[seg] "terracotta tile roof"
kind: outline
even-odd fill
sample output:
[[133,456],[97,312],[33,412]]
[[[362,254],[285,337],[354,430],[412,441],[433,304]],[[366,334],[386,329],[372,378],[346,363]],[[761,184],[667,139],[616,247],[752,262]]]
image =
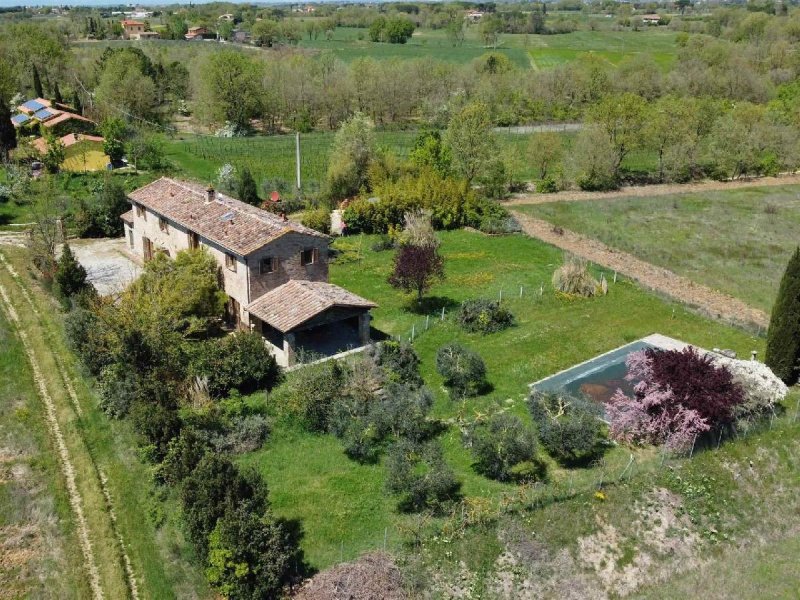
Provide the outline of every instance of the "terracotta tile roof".
[[291,280],[258,298],[247,307],[248,312],[282,332],[290,331],[332,307],[348,307],[368,309],[375,308],[376,304],[335,285],[329,283],[300,280]]
[[91,119],[72,113],[67,112],[63,112],[55,117],[43,123],[45,127],[50,128],[60,123],[68,120],[73,119],[79,120],[87,122],[92,122]]
[[305,226],[216,192],[213,201],[207,203],[207,192],[204,185],[166,178],[162,178],[130,193],[130,199],[212,241],[237,255],[246,256],[286,233],[293,232],[328,239],[327,236]]
[[127,212],[120,215],[120,219],[124,221],[125,223],[132,224],[133,222],[134,215],[134,211],[132,208],[131,210]]

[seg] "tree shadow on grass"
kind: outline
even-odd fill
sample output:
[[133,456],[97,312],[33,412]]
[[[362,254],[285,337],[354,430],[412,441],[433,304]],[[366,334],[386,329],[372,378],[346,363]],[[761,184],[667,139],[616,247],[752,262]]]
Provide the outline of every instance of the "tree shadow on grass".
[[301,548],[301,542],[305,534],[303,527],[302,521],[298,519],[278,519],[278,523],[283,529],[285,533],[285,539],[289,547],[298,548],[291,559],[291,573],[292,583],[296,584],[316,574],[317,570],[309,564],[306,560],[304,552]]
[[415,298],[406,303],[404,310],[413,314],[424,315],[436,314],[440,313],[443,308],[448,312],[452,311],[460,305],[460,303],[450,298],[437,296],[424,297],[419,303]]

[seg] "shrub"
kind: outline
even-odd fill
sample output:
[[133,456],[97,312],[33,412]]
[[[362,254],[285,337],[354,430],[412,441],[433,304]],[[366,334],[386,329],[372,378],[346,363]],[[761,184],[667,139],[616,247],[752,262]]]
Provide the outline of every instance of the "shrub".
[[598,292],[599,284],[597,280],[593,278],[589,272],[586,261],[582,259],[572,257],[565,260],[564,264],[554,272],[552,280],[553,285],[556,290],[563,293],[585,297],[592,297]]
[[386,387],[371,408],[369,416],[370,426],[382,440],[390,437],[421,441],[429,437],[431,429],[431,423],[427,420],[427,416],[433,404],[433,395],[426,387],[412,387],[399,383],[390,383]]
[[473,300],[468,300],[461,304],[458,314],[458,324],[468,332],[479,332],[485,334],[496,332],[514,325],[514,317],[512,313],[498,302],[482,298]]
[[751,426],[754,421],[775,410],[775,406],[785,398],[788,393],[788,388],[772,371],[766,364],[757,361],[732,359],[721,356],[714,356],[715,364],[725,366],[732,374],[734,383],[740,386],[744,393],[744,401],[734,408],[734,418],[739,429],[745,429]]
[[552,177],[548,176],[543,179],[537,183],[536,188],[536,193],[554,193],[558,191],[558,184],[556,180]]
[[218,520],[230,511],[241,509],[256,514],[262,514],[268,509],[267,490],[262,478],[252,471],[242,472],[227,458],[208,453],[203,457],[192,472],[183,482],[180,492],[180,498],[183,511],[183,518],[188,537],[194,544],[201,558],[205,559],[208,552],[209,536],[216,526]]
[[601,418],[603,415],[602,406],[584,398],[579,398],[561,394],[534,392],[529,399],[529,408],[533,419],[536,424],[540,443],[551,456],[564,466],[584,466],[602,456],[608,446],[607,429]]
[[444,266],[443,259],[435,246],[423,246],[403,245],[398,248],[395,258],[393,271],[388,281],[392,286],[407,292],[416,292],[417,302],[421,302],[424,293],[429,290],[434,281],[444,279]]
[[170,441],[180,434],[181,422],[175,406],[171,406],[158,401],[147,401],[136,399],[130,407],[130,414],[134,428],[137,432],[146,439],[149,445],[149,457],[156,462],[160,462],[166,455]]
[[410,343],[403,341],[388,340],[379,344],[375,344],[368,349],[367,353],[376,363],[387,371],[389,382],[403,383],[410,386],[420,386],[423,382],[419,369],[420,360],[413,347]]
[[254,513],[243,506],[225,513],[217,522],[209,537],[208,565],[206,573],[210,585],[226,598],[281,598],[283,587],[291,581],[293,570],[303,558],[295,540],[286,524],[278,520],[269,512],[264,514]]
[[61,256],[58,260],[54,278],[56,294],[64,301],[68,301],[72,297],[92,289],[91,283],[87,281],[87,273],[85,269],[76,259],[69,245],[65,243],[62,252]]
[[158,475],[161,480],[170,485],[177,485],[189,476],[212,447],[205,434],[192,427],[184,427],[178,436],[174,438],[169,442],[165,456],[159,467]]
[[495,413],[486,422],[474,426],[468,437],[474,458],[476,470],[487,477],[501,481],[520,479],[534,480],[542,478],[544,474],[543,467],[537,459],[537,442],[533,429],[523,424],[520,419],[507,413]]
[[387,475],[386,480],[386,490],[399,496],[398,509],[405,512],[410,512],[428,509],[439,513],[448,504],[458,499],[461,485],[453,471],[445,462],[440,445],[434,441],[422,445],[406,440],[400,440],[391,447],[386,462]]
[[330,234],[330,212],[324,208],[317,208],[317,209],[305,211],[302,218],[302,224],[305,226],[325,234]]
[[221,435],[217,436],[215,440],[215,446],[218,451],[237,454],[254,451],[261,447],[268,437],[270,430],[267,420],[263,415],[258,414],[234,415],[225,424],[225,432]]
[[698,436],[713,428],[719,428],[732,422],[736,407],[744,401],[744,391],[733,379],[731,372],[725,366],[715,366],[711,358],[700,355],[690,347],[682,351],[672,351],[649,349],[630,354],[626,361],[628,368],[627,380],[638,382],[633,397],[628,397],[619,389],[607,405],[607,413],[610,419],[612,437],[628,443],[644,443],[663,444],[675,451],[687,451]]
[[441,347],[437,352],[436,359],[436,370],[444,379],[444,384],[448,387],[452,398],[457,399],[478,395],[485,391],[488,387],[485,364],[480,356],[475,352],[456,343]]
[[300,424],[311,431],[324,432],[329,430],[330,426],[329,420],[332,407],[336,399],[342,394],[346,373],[338,361],[332,360],[302,368],[291,375],[282,394],[278,395],[277,399],[281,404],[278,409],[300,422]]
[[264,343],[261,335],[255,332],[238,332],[220,339],[211,340],[198,345],[190,370],[191,374],[206,379],[209,393],[216,398],[224,397],[234,389],[244,394],[274,387],[279,380],[281,372],[274,358]]
[[108,366],[113,359],[109,343],[109,337],[104,323],[93,311],[83,307],[76,306],[66,315],[64,324],[66,340],[71,350],[73,350],[92,375],[98,375],[104,367]]
[[800,376],[800,247],[798,247],[789,262],[782,278],[775,304],[772,311],[768,332],[765,362],[784,383],[791,385],[797,383]]

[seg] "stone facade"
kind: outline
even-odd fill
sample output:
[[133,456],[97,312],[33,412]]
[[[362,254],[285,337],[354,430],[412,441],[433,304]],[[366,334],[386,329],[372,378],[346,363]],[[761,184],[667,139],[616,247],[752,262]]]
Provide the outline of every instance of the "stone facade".
[[[220,266],[221,283],[226,294],[238,303],[238,322],[241,327],[248,327],[251,321],[245,308],[255,299],[292,279],[300,279],[312,281],[328,281],[328,240],[296,232],[288,232],[246,257],[238,256],[227,251],[214,242],[197,234],[197,243],[211,254]],[[146,248],[148,239],[153,253],[164,252],[174,258],[178,252],[191,248],[191,232],[185,227],[143,206],[134,204],[132,214],[132,225],[125,223],[125,236],[131,252],[145,260],[149,259]],[[303,265],[302,252],[312,250],[312,262]],[[261,261],[271,259],[271,272],[262,272],[267,270]]]

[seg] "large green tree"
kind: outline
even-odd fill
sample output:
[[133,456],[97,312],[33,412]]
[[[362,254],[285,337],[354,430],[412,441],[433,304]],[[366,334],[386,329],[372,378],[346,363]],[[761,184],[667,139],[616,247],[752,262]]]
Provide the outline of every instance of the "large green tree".
[[208,123],[219,123],[228,122],[240,128],[248,127],[250,119],[261,115],[261,99],[263,92],[261,81],[261,67],[256,60],[235,49],[223,49],[209,54],[201,65],[196,91],[198,114]]
[[373,123],[364,115],[357,113],[344,123],[336,134],[330,155],[330,160],[326,178],[329,196],[334,200],[339,200],[357,194],[360,190],[368,185],[368,168],[376,157],[376,148]]
[[595,124],[605,133],[614,152],[614,172],[618,176],[623,161],[630,152],[642,146],[645,140],[646,126],[648,114],[646,101],[639,96],[631,93],[608,96],[590,108],[587,117],[588,122]]
[[118,116],[122,115],[150,119],[154,118],[157,105],[156,85],[148,68],[150,62],[134,49],[126,49],[106,55],[101,64],[102,69],[95,92],[95,99],[98,109],[107,116]]
[[779,377],[788,385],[796,384],[800,378],[800,247],[798,247],[789,262],[781,282],[777,298],[773,308],[768,332],[765,362],[773,371]]
[[449,150],[452,160],[453,169],[471,184],[486,168],[496,149],[496,142],[491,131],[492,123],[488,105],[482,102],[474,102],[465,106],[451,118],[444,136],[445,145]]

